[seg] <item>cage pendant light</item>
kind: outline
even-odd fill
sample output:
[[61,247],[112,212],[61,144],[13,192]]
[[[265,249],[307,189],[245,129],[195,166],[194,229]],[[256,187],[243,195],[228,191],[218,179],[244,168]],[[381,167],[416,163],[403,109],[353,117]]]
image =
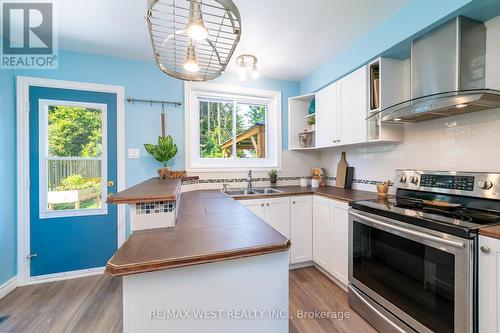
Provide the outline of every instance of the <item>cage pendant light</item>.
[[240,39],[241,31],[241,19],[238,9],[231,0],[148,0],[148,9],[146,17],[154,55],[157,64],[162,71],[173,77],[190,81],[204,81],[214,79],[223,73],[229,62]]

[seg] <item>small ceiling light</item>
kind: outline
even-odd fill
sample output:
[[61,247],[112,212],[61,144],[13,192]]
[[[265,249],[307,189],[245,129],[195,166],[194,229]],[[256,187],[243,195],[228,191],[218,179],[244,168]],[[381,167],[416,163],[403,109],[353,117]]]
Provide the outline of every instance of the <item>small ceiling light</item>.
[[186,32],[189,37],[193,40],[197,41],[204,40],[208,37],[208,30],[204,25],[200,3],[200,0],[192,0],[190,6],[190,11],[188,24],[186,27]]
[[186,61],[183,66],[186,71],[191,72],[198,72],[200,68],[196,61],[196,56],[194,44],[193,45],[192,41],[188,47],[187,52]]
[[396,121],[400,121],[403,119],[399,118],[395,118],[392,120]]
[[258,72],[256,64],[257,64],[257,59],[255,56],[248,54],[244,54],[237,57],[236,62],[239,66],[238,71],[240,80],[242,81],[246,81],[248,73],[251,77],[253,79],[257,79],[260,77],[260,73]]
[[465,103],[463,103],[455,105],[456,108],[463,108],[467,106],[469,104]]

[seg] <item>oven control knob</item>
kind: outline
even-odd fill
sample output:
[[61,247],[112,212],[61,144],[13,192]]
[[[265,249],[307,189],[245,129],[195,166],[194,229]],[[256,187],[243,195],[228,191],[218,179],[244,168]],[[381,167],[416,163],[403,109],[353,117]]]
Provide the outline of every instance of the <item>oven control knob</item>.
[[410,182],[414,184],[417,184],[419,180],[417,176],[411,176],[410,178]]
[[400,183],[405,183],[407,179],[406,176],[402,175],[399,179]]
[[485,180],[480,180],[478,181],[478,185],[481,189],[486,190],[488,190],[492,188],[493,187],[493,183],[491,181]]

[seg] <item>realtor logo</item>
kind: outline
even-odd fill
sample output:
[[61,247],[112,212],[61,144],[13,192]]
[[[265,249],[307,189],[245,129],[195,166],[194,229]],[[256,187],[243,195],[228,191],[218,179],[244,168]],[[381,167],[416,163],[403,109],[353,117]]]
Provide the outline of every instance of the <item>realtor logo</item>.
[[55,34],[53,5],[52,1],[37,2],[27,2],[19,0],[2,0],[2,49],[1,68],[20,69],[38,69],[57,68],[57,41]]

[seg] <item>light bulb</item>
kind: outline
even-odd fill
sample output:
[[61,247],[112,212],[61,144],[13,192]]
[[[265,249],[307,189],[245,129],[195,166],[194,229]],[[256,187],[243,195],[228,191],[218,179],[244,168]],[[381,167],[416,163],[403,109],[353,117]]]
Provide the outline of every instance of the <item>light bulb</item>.
[[246,72],[241,72],[239,75],[239,80],[244,82],[245,80],[246,82],[247,78]]
[[191,1],[189,19],[188,23],[185,30],[188,36],[193,40],[197,41],[206,39],[208,36],[208,31],[204,24],[199,0]]
[[457,108],[463,108],[467,106],[467,103],[461,103],[463,104],[458,104],[454,106]]
[[192,42],[188,47],[187,52],[186,61],[183,66],[186,71],[191,72],[195,72],[199,71],[200,68],[196,61],[195,47],[194,46]]
[[254,65],[252,70],[251,75],[252,79],[254,79],[255,80],[260,78],[260,74],[257,69],[256,65]]
[[208,30],[202,25],[195,23],[194,23],[187,26],[186,31],[187,35],[192,39],[197,41],[206,39],[208,36]]

